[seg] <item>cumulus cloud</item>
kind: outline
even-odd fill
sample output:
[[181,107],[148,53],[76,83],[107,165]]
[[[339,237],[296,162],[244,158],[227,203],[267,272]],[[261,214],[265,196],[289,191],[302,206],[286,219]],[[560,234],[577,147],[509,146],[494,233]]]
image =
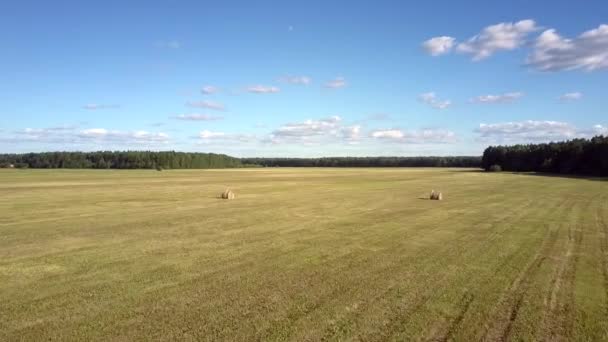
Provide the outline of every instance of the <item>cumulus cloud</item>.
[[563,94],[558,98],[562,101],[573,101],[580,100],[583,96],[584,95],[580,92],[570,92],[568,93]]
[[442,100],[438,98],[434,92],[428,92],[426,93],[420,94],[418,97],[419,101],[420,101],[429,105],[433,107],[433,108],[440,109],[442,110],[447,108],[451,105],[451,101],[449,100]]
[[596,28],[585,32],[575,38],[571,39],[563,38],[557,33],[555,29],[549,29],[543,32],[536,40],[531,53],[527,58],[526,63],[536,69],[542,71],[556,71],[582,69],[582,70],[591,71],[608,68],[608,25],[602,24]]
[[288,123],[281,126],[271,132],[267,138],[263,139],[263,142],[277,144],[283,143],[288,144],[293,144],[316,145],[326,143],[338,143],[357,144],[362,138],[362,127],[359,125],[345,125],[339,116],[330,116],[332,117],[323,118],[316,120],[307,120],[300,122]]
[[346,81],[343,77],[336,77],[336,78],[325,83],[325,87],[327,88],[334,89],[342,88],[348,85]]
[[455,45],[455,38],[447,36],[438,36],[440,37],[435,37],[425,41],[422,45],[426,52],[432,56],[438,56],[449,53]]
[[178,120],[191,121],[212,121],[221,120],[224,118],[221,116],[213,116],[215,115],[205,114],[193,113],[191,114],[184,114],[175,116],[174,118]]
[[589,129],[580,129],[570,123],[555,121],[545,121],[527,120],[518,122],[508,122],[488,124],[482,123],[475,131],[479,136],[479,140],[502,143],[533,142],[544,142],[566,140],[568,139],[588,137],[606,133],[606,127],[598,124]]
[[499,103],[510,103],[515,101],[525,95],[521,92],[511,92],[507,93],[498,95],[484,95],[475,97],[470,100],[470,102],[475,103],[486,103],[490,104]]
[[273,86],[255,85],[247,88],[247,91],[251,93],[266,94],[272,93],[276,93],[280,92],[280,88]]
[[442,129],[426,129],[407,132],[399,129],[388,129],[386,130],[375,130],[370,133],[371,137],[378,140],[397,143],[418,144],[443,144],[458,141],[455,133],[451,131]]
[[284,83],[302,85],[307,85],[311,83],[312,81],[310,77],[306,76],[284,76],[278,80]]
[[117,108],[121,107],[119,105],[111,104],[98,104],[90,103],[92,104],[87,104],[83,106],[83,109],[89,110],[93,110],[110,109]]
[[197,102],[187,102],[186,105],[190,107],[201,108],[211,109],[214,110],[223,111],[225,110],[225,106],[223,104],[215,102],[209,101],[199,101]]
[[276,137],[301,137],[316,136],[331,133],[336,133],[341,120],[340,116],[332,116],[332,117],[316,120],[307,120],[303,122],[286,124],[280,127],[271,134]]
[[219,88],[210,85],[206,85],[201,89],[201,93],[207,95],[214,94],[219,92]]
[[501,23],[489,26],[485,28],[478,34],[472,37],[468,40],[457,45],[457,51],[463,53],[472,55],[473,61],[478,61],[486,58],[501,50],[513,50],[518,48],[524,44],[528,35],[533,32],[539,29],[533,20],[528,19],[519,21],[514,23],[510,22]]

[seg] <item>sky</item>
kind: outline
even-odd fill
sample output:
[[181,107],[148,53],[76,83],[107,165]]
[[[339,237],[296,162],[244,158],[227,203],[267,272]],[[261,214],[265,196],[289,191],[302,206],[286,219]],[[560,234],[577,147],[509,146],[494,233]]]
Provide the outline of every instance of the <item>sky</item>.
[[608,1],[593,1],[296,1],[54,1],[2,0],[0,10],[0,153],[53,151],[138,150],[168,150],[223,153],[241,157],[480,155],[488,145],[545,142],[608,134]]

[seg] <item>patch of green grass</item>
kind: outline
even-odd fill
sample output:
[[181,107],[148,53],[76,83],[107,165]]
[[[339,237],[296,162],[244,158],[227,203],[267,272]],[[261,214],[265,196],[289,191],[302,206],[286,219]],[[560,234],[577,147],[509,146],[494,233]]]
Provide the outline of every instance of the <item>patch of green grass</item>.
[[[424,339],[449,340],[608,340],[608,181],[484,172],[456,169],[243,169],[239,170],[100,171],[88,170],[0,170],[0,340],[178,340],[401,340]],[[236,192],[237,199],[230,202],[216,198],[228,186]],[[431,189],[443,191],[445,201],[426,200]]]

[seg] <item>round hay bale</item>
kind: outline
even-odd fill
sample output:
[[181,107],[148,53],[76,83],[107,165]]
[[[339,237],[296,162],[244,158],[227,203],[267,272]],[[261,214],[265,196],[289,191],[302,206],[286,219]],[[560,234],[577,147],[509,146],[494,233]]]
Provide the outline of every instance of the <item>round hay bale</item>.
[[232,200],[230,199],[235,199],[235,194],[229,189],[227,189],[222,193],[221,198],[223,199],[227,199]]
[[442,200],[443,198],[442,194],[441,192],[437,192],[434,190],[433,189],[430,195],[430,200]]

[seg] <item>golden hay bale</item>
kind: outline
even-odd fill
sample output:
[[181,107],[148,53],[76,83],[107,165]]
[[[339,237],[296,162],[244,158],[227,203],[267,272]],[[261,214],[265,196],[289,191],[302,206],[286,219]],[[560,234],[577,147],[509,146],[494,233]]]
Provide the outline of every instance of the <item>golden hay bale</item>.
[[223,199],[227,199],[232,200],[230,199],[235,199],[235,194],[229,189],[227,189],[222,193],[221,198]]
[[433,200],[442,200],[443,198],[442,193],[440,192],[435,192],[433,189],[430,195],[430,199]]

